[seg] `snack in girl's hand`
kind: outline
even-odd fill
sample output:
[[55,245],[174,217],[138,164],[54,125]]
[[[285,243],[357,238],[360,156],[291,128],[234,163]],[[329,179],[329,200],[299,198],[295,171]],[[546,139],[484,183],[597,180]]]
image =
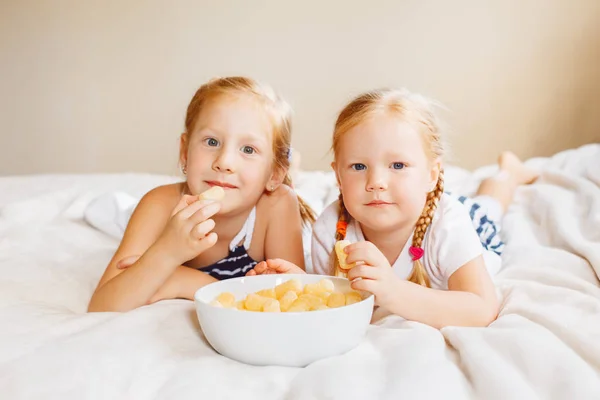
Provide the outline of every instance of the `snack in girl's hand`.
[[218,186],[214,186],[209,189],[198,195],[198,200],[210,200],[219,201],[223,199],[225,195],[224,189],[222,187]]
[[302,285],[298,279],[291,279],[270,289],[263,289],[257,292],[248,294],[245,298],[238,301],[232,293],[226,292],[221,293],[210,304],[217,307],[259,312],[298,312],[322,310],[353,304],[363,299],[360,293],[352,291],[346,293],[335,291],[335,286],[331,280],[325,278],[316,283]]
[[345,247],[351,244],[351,242],[347,240],[340,240],[335,243],[335,250],[339,263],[339,268],[342,270],[347,271],[353,268],[355,265],[354,263],[348,264],[346,261],[347,255],[344,251]]

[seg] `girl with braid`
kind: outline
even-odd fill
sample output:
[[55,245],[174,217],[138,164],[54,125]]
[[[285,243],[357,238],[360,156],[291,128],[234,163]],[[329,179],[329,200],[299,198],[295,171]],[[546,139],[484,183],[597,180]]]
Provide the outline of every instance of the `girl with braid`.
[[[389,313],[438,328],[449,326],[486,326],[495,320],[500,306],[491,277],[501,268],[501,253],[503,245],[498,234],[500,220],[518,186],[534,181],[537,175],[528,169],[511,153],[505,153],[500,157],[498,175],[483,181],[474,199],[456,198],[444,192],[444,176],[443,165],[444,147],[439,123],[431,103],[421,96],[404,90],[376,90],[358,96],[343,109],[336,122],[333,138],[334,168],[340,189],[340,199],[324,210],[313,227],[312,253],[314,273],[335,275],[340,265],[334,253],[335,242],[346,239],[352,243],[344,248],[348,264],[356,263],[347,273],[354,289],[373,293],[378,307],[374,315],[374,321]],[[301,269],[289,262],[280,260],[268,260],[257,265],[250,274],[275,273],[300,273]]]

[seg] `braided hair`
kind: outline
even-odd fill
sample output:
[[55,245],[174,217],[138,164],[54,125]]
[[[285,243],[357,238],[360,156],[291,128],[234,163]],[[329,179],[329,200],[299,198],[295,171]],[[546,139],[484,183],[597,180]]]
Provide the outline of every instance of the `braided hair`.
[[[392,114],[414,125],[423,136],[427,153],[431,160],[440,160],[444,152],[444,147],[441,136],[440,124],[433,110],[434,103],[422,96],[410,92],[404,89],[381,89],[364,93],[355,98],[341,111],[335,124],[332,149],[335,156],[338,152],[342,135],[374,114],[381,113],[387,113]],[[433,219],[440,199],[444,189],[444,171],[440,170],[438,180],[434,189],[428,193],[423,210],[416,224],[410,251],[413,261],[413,268],[408,280],[417,284],[429,287],[430,281],[421,261],[425,234]],[[346,239],[346,228],[352,217],[348,212],[344,204],[342,193],[340,191],[339,202],[339,214],[335,236],[336,241]],[[332,254],[333,273],[339,272],[339,264],[334,250]]]

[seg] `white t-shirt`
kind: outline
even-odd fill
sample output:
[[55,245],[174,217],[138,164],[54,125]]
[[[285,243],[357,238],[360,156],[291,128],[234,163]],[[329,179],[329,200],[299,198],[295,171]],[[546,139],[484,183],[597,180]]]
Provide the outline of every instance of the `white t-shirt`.
[[[432,289],[448,289],[448,278],[462,266],[482,254],[488,271],[493,276],[501,269],[501,257],[497,254],[484,248],[476,232],[467,210],[460,202],[445,194],[441,198],[430,226],[426,232],[423,243],[424,255],[421,260],[430,280]],[[327,275],[331,273],[332,252],[336,241],[335,236],[336,226],[338,219],[339,202],[337,201],[328,206],[314,223],[311,248],[312,255],[313,273]],[[399,256],[392,266],[396,275],[403,279],[407,279],[413,267],[413,262],[409,253],[409,248],[412,243],[412,233]],[[360,225],[356,220],[352,220],[347,227],[346,239],[353,243],[365,240]]]

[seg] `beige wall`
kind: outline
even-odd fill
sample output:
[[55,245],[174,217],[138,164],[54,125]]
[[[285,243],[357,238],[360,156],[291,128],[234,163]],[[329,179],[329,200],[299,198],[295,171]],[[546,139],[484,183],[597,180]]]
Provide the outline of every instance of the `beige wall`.
[[499,150],[510,148],[523,157],[546,154],[600,139],[600,0],[458,1],[223,1],[34,1],[2,0],[0,8],[0,175],[48,172],[104,172],[137,171],[172,173],[176,171],[177,139],[183,125],[185,106],[199,84],[215,75],[246,74],[269,82],[291,102],[296,112],[294,146],[303,154],[303,166],[308,169],[327,168],[331,128],[337,112],[350,97],[365,89],[387,85],[402,85],[443,101],[451,111],[446,116],[454,132],[452,138],[455,163],[469,168],[492,162]]

